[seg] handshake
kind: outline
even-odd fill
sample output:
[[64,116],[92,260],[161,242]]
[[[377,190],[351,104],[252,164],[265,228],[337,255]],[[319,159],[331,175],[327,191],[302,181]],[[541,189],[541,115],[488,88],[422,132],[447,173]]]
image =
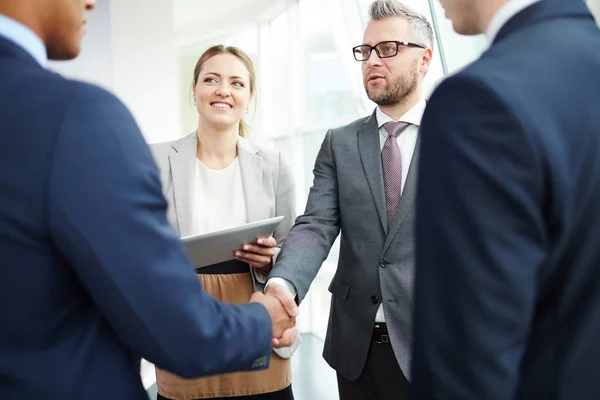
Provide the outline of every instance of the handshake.
[[274,348],[288,347],[292,345],[295,340],[297,334],[297,330],[295,326],[295,320],[298,313],[298,306],[286,287],[275,283],[268,286],[265,290],[265,294],[256,291],[251,297],[250,302],[261,303],[267,310],[272,320],[273,338],[272,343]]
[[[251,297],[250,302],[255,302],[263,304],[267,310],[271,318],[273,329],[273,348],[288,347],[292,345],[297,335],[297,330],[295,326],[295,318],[298,313],[298,308],[296,302],[289,292],[287,288],[278,284],[270,284],[265,290],[265,294],[256,291]],[[276,241],[273,237],[260,237],[253,243],[247,243],[243,245],[241,249],[234,251],[234,255],[235,259],[249,264],[255,268],[268,272],[272,265],[273,257],[275,253]]]

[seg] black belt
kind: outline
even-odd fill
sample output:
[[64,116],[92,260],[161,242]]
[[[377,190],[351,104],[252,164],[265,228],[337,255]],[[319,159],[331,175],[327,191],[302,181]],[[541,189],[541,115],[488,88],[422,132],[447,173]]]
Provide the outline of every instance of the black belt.
[[230,260],[224,262],[215,264],[200,268],[196,268],[195,271],[198,274],[229,274],[246,273],[250,272],[249,264],[236,260]]
[[385,323],[376,322],[373,329],[372,337],[371,341],[375,343],[390,343],[387,327]]

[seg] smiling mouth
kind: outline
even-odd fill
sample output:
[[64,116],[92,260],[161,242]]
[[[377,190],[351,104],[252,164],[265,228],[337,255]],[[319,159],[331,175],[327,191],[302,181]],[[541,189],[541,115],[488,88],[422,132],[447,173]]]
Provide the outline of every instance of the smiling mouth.
[[224,109],[230,109],[234,107],[231,104],[222,102],[214,102],[210,103],[210,105],[215,108]]

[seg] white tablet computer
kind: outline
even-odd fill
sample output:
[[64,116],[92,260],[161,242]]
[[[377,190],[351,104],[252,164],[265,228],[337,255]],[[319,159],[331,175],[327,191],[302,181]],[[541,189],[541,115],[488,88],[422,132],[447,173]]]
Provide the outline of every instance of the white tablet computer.
[[208,233],[181,238],[195,267],[193,268],[199,268],[234,259],[233,255],[234,251],[240,249],[243,244],[255,242],[258,237],[269,237],[284,219],[283,215],[273,218],[257,221],[234,227]]

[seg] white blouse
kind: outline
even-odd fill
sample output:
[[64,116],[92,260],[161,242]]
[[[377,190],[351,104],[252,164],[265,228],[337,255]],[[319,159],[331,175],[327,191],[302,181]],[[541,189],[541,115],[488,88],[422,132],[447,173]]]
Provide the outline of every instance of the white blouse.
[[214,170],[205,166],[200,160],[196,159],[196,165],[193,195],[192,228],[191,234],[194,235],[211,232],[247,223],[246,204],[243,189],[239,161],[237,156],[232,163],[222,170]]

